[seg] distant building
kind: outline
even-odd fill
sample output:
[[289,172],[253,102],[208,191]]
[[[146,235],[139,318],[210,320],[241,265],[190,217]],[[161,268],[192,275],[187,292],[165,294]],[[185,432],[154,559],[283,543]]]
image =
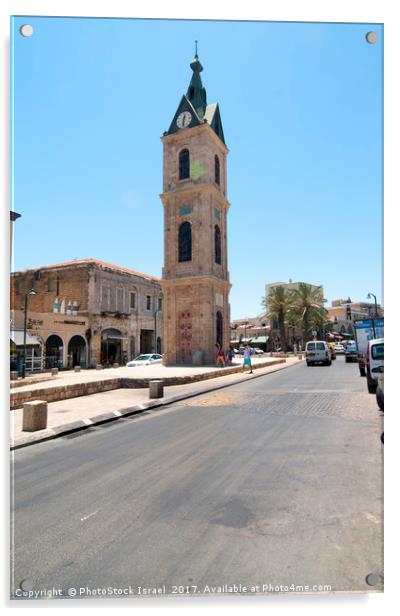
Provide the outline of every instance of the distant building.
[[289,282],[279,282],[267,283],[265,286],[265,296],[267,299],[271,290],[279,286],[282,286],[289,290],[298,290],[300,284],[307,284],[313,289],[321,289],[323,296],[323,289],[322,285],[316,285],[309,283],[293,282],[290,278]]
[[270,326],[264,314],[259,316],[234,320],[231,322],[230,333],[230,345],[235,348],[248,344],[253,347],[261,348],[264,351],[268,349],[268,344],[270,337]]
[[[361,320],[371,318],[375,316],[375,306],[374,302],[353,302],[349,297],[347,300],[341,299],[332,300],[332,305],[327,308],[328,316],[332,323],[333,331],[345,335],[347,334],[354,335],[353,323],[357,320]],[[377,304],[377,316],[379,317],[383,316],[384,311],[380,304]]]
[[[21,345],[24,323],[24,297],[33,288],[37,294],[28,298],[28,338],[32,348],[31,368],[72,367],[77,364],[86,367],[94,367],[98,364],[123,363],[144,352],[162,352],[162,293],[159,279],[124,267],[88,258],[11,273],[11,325],[14,354],[22,354]],[[29,372],[30,354],[26,365]],[[38,346],[40,341],[40,359]]]

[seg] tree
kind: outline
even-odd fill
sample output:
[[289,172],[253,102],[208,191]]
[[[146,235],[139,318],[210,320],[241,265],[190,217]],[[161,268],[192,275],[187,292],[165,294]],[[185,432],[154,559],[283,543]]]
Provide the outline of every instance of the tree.
[[312,329],[322,330],[324,326],[328,321],[327,312],[323,305],[326,300],[323,299],[322,287],[317,287],[304,283],[299,283],[299,288],[292,291],[293,308],[290,315],[298,324],[302,330],[303,343],[310,339]]
[[263,298],[262,303],[266,310],[266,318],[277,321],[280,334],[281,345],[283,351],[287,351],[286,328],[289,316],[294,307],[292,293],[282,286],[276,286],[271,289],[267,298]]

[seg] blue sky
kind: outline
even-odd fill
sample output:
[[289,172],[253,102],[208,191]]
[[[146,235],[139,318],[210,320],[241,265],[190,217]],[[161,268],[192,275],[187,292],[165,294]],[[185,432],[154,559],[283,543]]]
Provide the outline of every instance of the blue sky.
[[[228,197],[230,202],[228,252],[231,281],[231,318],[258,315],[265,283],[292,279],[323,285],[328,301],[340,297],[364,300],[370,290],[382,300],[382,86],[383,29],[378,25],[98,19],[19,17],[13,21],[13,206],[23,217],[15,223],[14,270],[91,256],[159,276],[163,263],[163,220],[160,196],[162,181],[162,132],[168,128],[181,97],[189,85],[195,38],[199,40],[199,55],[204,68],[202,75],[209,102],[219,101],[228,149]],[[35,32],[31,38],[20,37],[18,30],[22,23],[32,23]],[[379,34],[379,44],[367,45],[364,34],[372,29]]]

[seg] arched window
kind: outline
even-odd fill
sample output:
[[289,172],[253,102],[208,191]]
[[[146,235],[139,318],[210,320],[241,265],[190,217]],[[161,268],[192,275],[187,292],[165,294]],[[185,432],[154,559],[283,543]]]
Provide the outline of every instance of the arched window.
[[189,178],[190,176],[190,158],[189,151],[188,149],[184,149],[180,152],[179,157],[179,178],[180,180]]
[[219,310],[216,314],[216,343],[222,346],[223,342],[223,319],[222,315],[220,311]]
[[221,264],[221,234],[220,229],[218,225],[215,225],[214,232],[214,241],[215,261],[217,264]]
[[181,224],[179,228],[178,248],[179,258],[179,262],[192,261],[192,239],[191,224],[186,221]]
[[215,181],[219,186],[220,182],[220,161],[218,156],[216,154],[215,157]]

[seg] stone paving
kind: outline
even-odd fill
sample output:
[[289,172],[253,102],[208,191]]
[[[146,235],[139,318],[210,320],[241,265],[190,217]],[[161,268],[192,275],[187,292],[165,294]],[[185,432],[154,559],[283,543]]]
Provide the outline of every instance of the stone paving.
[[[160,399],[149,399],[149,388],[131,389],[120,389],[71,398],[48,403],[48,420],[47,429],[29,433],[22,431],[22,408],[11,411],[11,448],[16,448],[56,437],[63,434],[139,412],[188,398],[192,396],[226,387],[233,384],[301,363],[297,358],[289,357],[282,363],[261,367],[267,359],[256,358],[253,363],[254,367],[259,366],[256,372],[252,375],[242,371],[192,383],[164,386],[164,397]],[[106,371],[110,379],[116,378],[116,373],[121,371],[132,377],[132,372],[140,371],[142,378],[149,378],[149,374],[155,378],[162,378],[174,371],[179,372],[180,376],[216,372],[217,368],[166,368],[162,366],[153,366],[137,369],[122,368],[97,371],[85,371],[61,375],[64,387],[67,383],[76,384],[82,376],[87,380],[103,378]],[[271,358],[271,362],[276,362],[276,358]]]

